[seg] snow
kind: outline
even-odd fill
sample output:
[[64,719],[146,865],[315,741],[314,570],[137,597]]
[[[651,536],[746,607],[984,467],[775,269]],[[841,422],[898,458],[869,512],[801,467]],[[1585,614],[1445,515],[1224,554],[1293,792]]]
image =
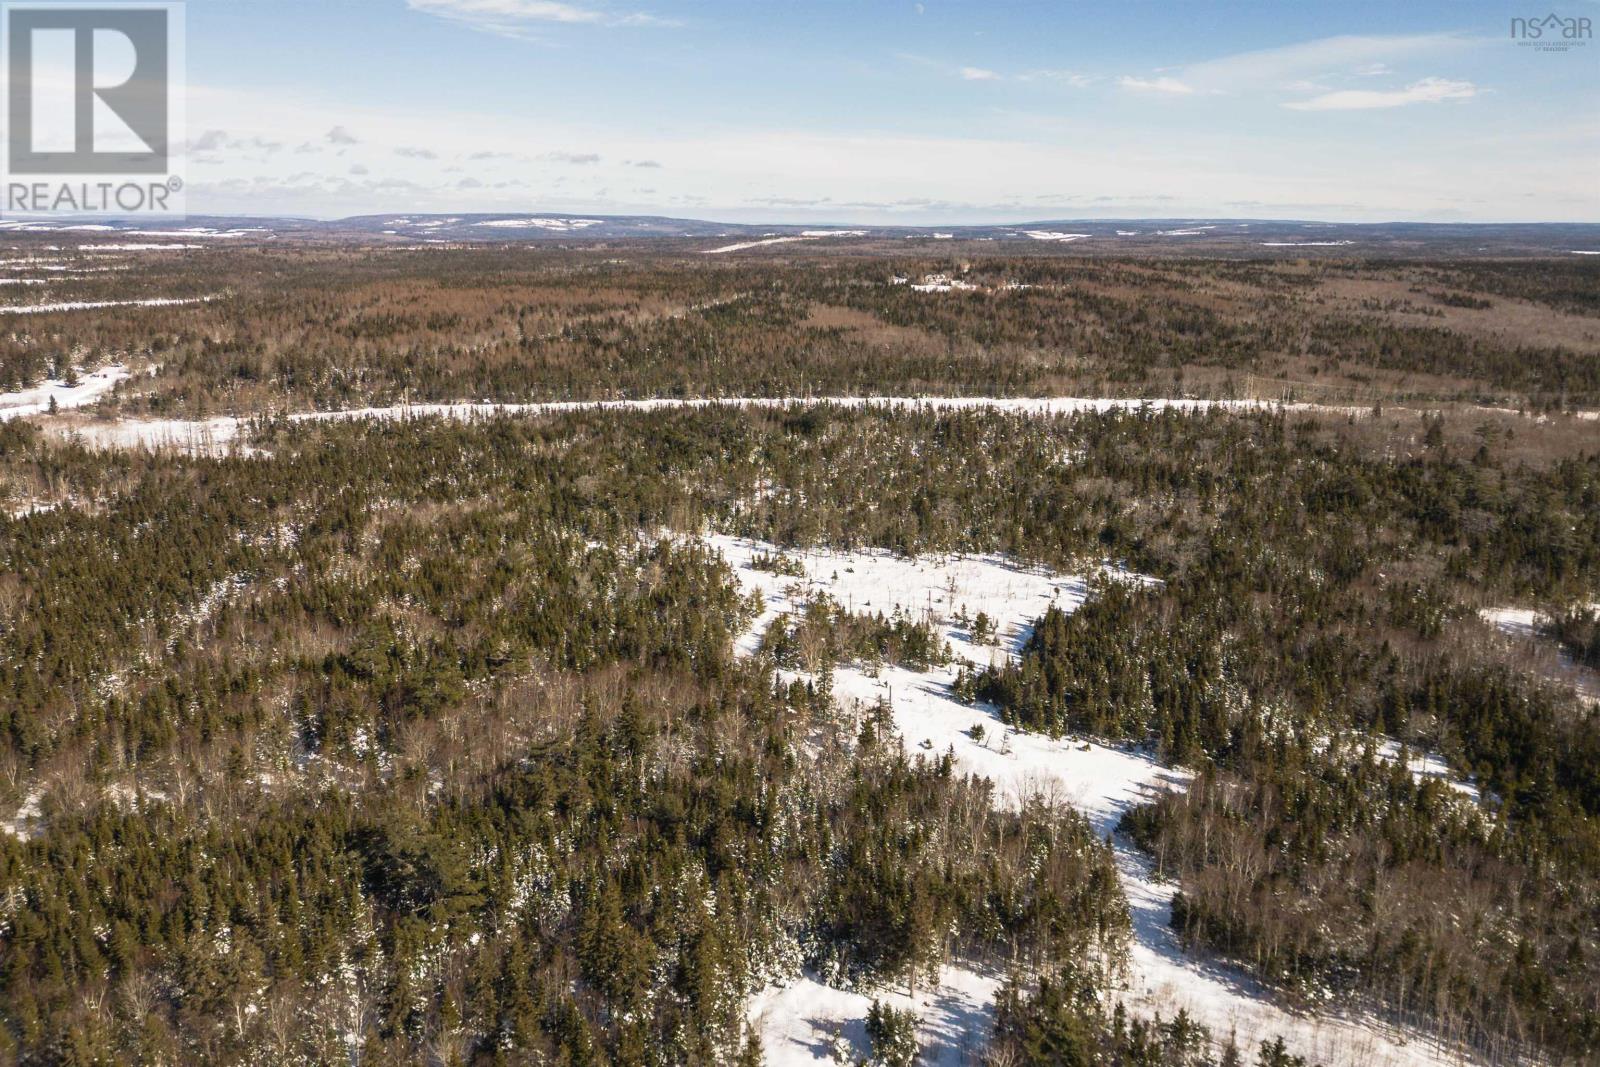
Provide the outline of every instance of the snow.
[[1508,635],[1523,638],[1532,638],[1538,636],[1538,628],[1544,617],[1534,608],[1501,607],[1480,610],[1480,616],[1486,621]]
[[[1479,616],[1502,633],[1518,640],[1555,646],[1555,676],[1570,683],[1579,697],[1587,702],[1600,704],[1600,672],[1574,660],[1570,653],[1553,638],[1546,635],[1543,630],[1549,620],[1545,614],[1534,608],[1510,606],[1480,609]],[[1587,606],[1592,610],[1600,613],[1600,601]]]
[[[740,654],[753,654],[767,626],[821,592],[849,610],[890,615],[897,610],[935,626],[959,662],[983,665],[1017,657],[1034,621],[1050,604],[1071,612],[1083,603],[1092,588],[1085,577],[1056,574],[993,555],[945,555],[906,559],[881,551],[810,550],[787,555],[805,569],[803,579],[753,568],[757,554],[781,554],[777,546],[712,533],[704,538],[729,563],[742,590],[762,592],[763,612],[735,645]],[[1070,803],[1084,813],[1099,836],[1112,835],[1124,811],[1164,790],[1184,788],[1188,773],[1162,766],[1146,751],[1010,730],[989,707],[963,705],[950,693],[958,663],[918,672],[896,667],[840,666],[833,675],[834,696],[846,707],[866,708],[886,700],[905,744],[935,756],[950,752],[960,770],[990,778],[1001,804],[1039,795]],[[1372,1020],[1290,1014],[1247,974],[1222,962],[1188,956],[1170,925],[1174,884],[1156,880],[1149,860],[1124,839],[1115,843],[1116,865],[1133,921],[1129,979],[1122,994],[1132,1009],[1171,1018],[1181,1007],[1222,1041],[1234,1033],[1249,1060],[1255,1043],[1281,1035],[1291,1050],[1328,1066],[1357,1063],[1381,1067],[1457,1063],[1450,1054],[1417,1037],[1391,1033]],[[829,1061],[831,1029],[858,1036],[871,997],[827,988],[808,976],[782,990],[768,989],[751,1002],[770,1062],[789,1066]],[[937,994],[916,1005],[923,1034],[943,1033],[955,1014],[966,1033],[986,1025],[995,981],[969,972],[945,971],[945,982],[966,983],[967,998]],[[978,645],[954,618],[982,611],[997,622],[994,645]],[[936,1062],[961,1063],[961,1045],[932,1038]],[[1141,583],[1151,580],[1102,567],[1102,575]],[[1427,774],[1443,767],[1425,756],[1420,766]],[[970,736],[973,724],[985,726],[982,742]]]
[[[1297,412],[1363,416],[1371,410],[1366,407],[1246,400],[1037,397],[842,397],[659,398],[603,401],[495,402],[446,402],[289,413],[287,417],[292,423],[335,420],[435,418],[469,421],[504,416],[535,416],[576,412],[619,412],[694,409],[710,407],[780,409],[801,405],[829,404],[848,409],[880,409],[896,411],[990,411],[1019,416],[1066,416],[1084,413],[1163,411]],[[199,421],[129,419],[82,428],[86,441],[97,441],[110,448],[175,444],[197,449],[222,450],[231,445],[249,419],[225,416]]]
[[[1440,754],[1405,749],[1405,766],[1410,770],[1414,780],[1420,783],[1426,780],[1441,780],[1452,789],[1476,802],[1482,798],[1476,786],[1458,778]],[[1393,739],[1386,739],[1377,750],[1379,758],[1392,763],[1400,763],[1402,756],[1402,745]]]
[[1571,250],[1571,254],[1584,255],[1600,255],[1600,250]]
[[131,243],[97,244],[80,244],[78,250],[89,252],[118,251],[160,251],[201,249],[207,247],[199,244],[155,242],[135,242]]
[[762,246],[815,239],[804,235],[771,237],[732,244],[702,251],[702,254],[718,254],[739,251]]
[[559,232],[572,232],[603,224],[604,220],[581,218],[528,218],[526,219],[501,219],[476,222],[473,226],[506,229],[542,229]]
[[1091,237],[1092,235],[1088,234],[1041,230],[1030,230],[1025,232],[1026,236],[1036,240],[1060,242],[1064,243]]
[[973,1062],[987,1038],[995,995],[1002,983],[1000,977],[958,967],[944,967],[935,990],[919,991],[915,1002],[901,990],[879,990],[870,995],[831,988],[806,975],[785,987],[769,987],[750,1001],[747,1015],[760,1037],[767,1067],[794,1067],[838,1060],[835,1050],[846,1054],[850,1063],[865,1061],[870,1051],[864,1022],[874,998],[900,1010],[915,1010],[919,1019],[918,1040],[922,1053],[917,1062],[942,1067],[956,1067]]
[[958,278],[953,278],[943,275],[927,275],[922,283],[910,285],[914,291],[925,292],[976,291],[978,286]]
[[1259,242],[1263,247],[1332,247],[1350,245],[1355,242],[1348,240],[1335,240],[1331,241],[1297,241]]
[[26,794],[21,805],[11,818],[0,820],[0,829],[21,840],[27,840],[38,834],[41,815],[42,790],[35,788]]
[[32,314],[117,307],[157,307],[191,305],[208,302],[215,299],[215,294],[201,297],[183,298],[152,298],[133,300],[79,301],[44,304],[12,305],[0,305],[0,314]]
[[58,410],[83,406],[94,402],[114,388],[117,383],[129,377],[127,369],[120,365],[112,365],[80,376],[78,383],[70,386],[61,380],[48,380],[36,386],[14,392],[0,394],[0,421],[21,417],[48,413],[52,398]]
[[68,424],[62,428],[87,447],[97,449],[132,449],[175,450],[203,454],[220,454],[228,451],[239,435],[240,420],[229,416],[219,416],[205,420],[137,419],[99,420]]
[[801,232],[801,236],[809,238],[842,237],[854,236],[859,237],[867,236],[867,231],[863,230],[806,230]]

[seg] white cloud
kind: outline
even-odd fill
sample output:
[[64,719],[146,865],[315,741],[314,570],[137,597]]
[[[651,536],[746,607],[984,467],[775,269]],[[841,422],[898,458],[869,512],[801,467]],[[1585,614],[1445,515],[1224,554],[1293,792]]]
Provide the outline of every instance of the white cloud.
[[1275,48],[1234,54],[1188,66],[1176,73],[1187,84],[1206,91],[1240,91],[1251,88],[1280,87],[1293,82],[1331,73],[1367,75],[1387,70],[1386,62],[1463,50],[1475,44],[1473,40],[1452,32],[1408,35],[1345,35],[1323,38]]
[[1307,100],[1284,103],[1284,107],[1296,110],[1319,111],[1383,109],[1419,103],[1435,103],[1447,100],[1467,99],[1477,95],[1479,89],[1470,82],[1431,77],[1419,80],[1401,89],[1393,90],[1345,90],[1326,93]]
[[642,13],[618,14],[599,9],[553,0],[406,0],[411,10],[459,22],[479,30],[515,37],[525,35],[528,25],[539,24],[618,26],[633,25],[671,25],[673,21]]
[[1043,69],[1028,72],[1019,76],[1019,80],[1026,81],[1043,81],[1060,83],[1069,85],[1075,88],[1082,88],[1093,84],[1096,80],[1095,76],[1079,72],[1064,70]]
[[[979,133],[953,126],[938,136],[909,137],[891,130],[851,131],[766,125],[753,129],[678,130],[616,116],[601,124],[592,116],[498,100],[499,109],[464,110],[320,97],[298,87],[268,91],[193,84],[187,91],[191,130],[228,130],[228,137],[300,144],[310,131],[359,130],[361,144],[340,148],[313,136],[315,153],[283,152],[263,162],[225,153],[217,168],[190,183],[190,209],[197,213],[341,215],[394,211],[560,211],[657,214],[679,212],[750,221],[906,221],[930,224],[1155,215],[1163,217],[1239,215],[1229,201],[1258,200],[1253,216],[1374,219],[1461,217],[1577,221],[1600,215],[1600,198],[1592,187],[1594,122],[1561,121],[1518,126],[1408,131],[1402,161],[1393,140],[1342,124],[1292,122],[1282,136],[1220,136],[1202,120],[1184,124],[1158,139],[1123,121],[1096,127],[1094,136],[1062,137],[1058,126],[1036,128],[986,119]],[[394,146],[425,145],[443,160],[464,161],[487,150],[484,131],[493,131],[496,159],[465,164],[481,189],[462,189],[437,163],[396,156]],[[563,150],[603,157],[587,167],[548,162],[544,154]],[[624,160],[662,162],[649,172],[654,194],[633,194],[639,173]],[[1078,195],[1067,203],[1060,194],[1060,175],[1071,174]],[[813,201],[818,208],[757,203],[774,197]],[[406,189],[376,184],[380,173],[414,183]],[[625,191],[607,203],[590,190],[602,186]],[[359,161],[372,176],[350,176],[347,167]],[[894,204],[877,204],[885,189],[895,189]]]
[[987,81],[1000,80],[1001,75],[994,71],[978,67],[966,66],[959,69],[959,75],[963,80],[976,81]]
[[330,144],[347,146],[358,144],[360,140],[352,134],[342,125],[336,125],[329,129],[324,138]]
[[1118,79],[1118,84],[1127,89],[1144,92],[1153,92],[1174,95],[1185,95],[1194,93],[1196,89],[1181,80],[1168,76],[1162,76],[1151,79],[1123,76]]

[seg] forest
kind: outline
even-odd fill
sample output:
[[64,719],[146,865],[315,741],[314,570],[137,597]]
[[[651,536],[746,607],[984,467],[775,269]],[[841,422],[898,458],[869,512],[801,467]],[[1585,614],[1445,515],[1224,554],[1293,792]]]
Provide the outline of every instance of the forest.
[[[1246,975],[1289,1012],[1356,1012],[1486,1063],[1600,1063],[1600,715],[1588,684],[1600,662],[1600,429],[1570,412],[1600,407],[1600,272],[1559,261],[1433,262],[855,258],[685,264],[639,252],[502,249],[413,253],[287,247],[212,251],[77,285],[73,294],[220,295],[206,304],[36,314],[0,338],[0,389],[16,390],[116,363],[144,368],[90,410],[0,421],[0,814],[0,1013],[0,1063],[755,1064],[773,1056],[745,1005],[763,989],[805,976],[873,1000],[862,1030],[874,1065],[915,1061],[914,1023],[888,997],[926,993],[952,965],[992,974],[999,989],[974,1063],[1311,1067],[1287,1035],[1229,1035],[1183,1011],[1144,1013],[1126,992],[1136,931],[1118,865],[1129,848],[1174,890],[1170,927],[1186,952]],[[928,614],[813,595],[739,646],[766,610],[702,538],[711,531],[768,544],[751,565],[776,581],[804,581],[807,550],[879,550],[898,560],[976,553],[1086,580],[1082,606],[1046,609],[1017,639],[1014,657],[961,660]],[[889,706],[849,707],[830,684],[844,668],[957,673],[950,692],[998,730],[1110,746],[1182,772],[1189,785],[1141,798],[1108,838],[1062,797],[1003,802],[994,783],[897,731]],[[295,421],[287,412],[421,400],[585,399],[692,395],[794,396],[790,406],[571,410],[478,417]],[[1117,408],[1053,414],[830,404],[830,394],[1248,396],[1260,392],[1313,407]],[[90,421],[256,414],[245,439],[228,449],[94,448],[71,430]],[[978,289],[928,294],[892,280],[953,269]],[[1541,620],[1522,641],[1492,625],[1500,607],[1523,604]],[[1002,641],[986,615],[961,623],[985,649]]]

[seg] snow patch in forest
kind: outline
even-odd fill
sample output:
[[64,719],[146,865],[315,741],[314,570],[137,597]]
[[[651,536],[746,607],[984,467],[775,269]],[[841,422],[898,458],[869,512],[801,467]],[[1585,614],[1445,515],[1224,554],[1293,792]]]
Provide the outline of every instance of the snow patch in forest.
[[1440,754],[1405,748],[1394,739],[1387,739],[1376,749],[1379,759],[1392,763],[1403,763],[1418,783],[1428,780],[1441,781],[1452,789],[1476,802],[1481,800],[1480,792],[1476,786],[1459,778]]
[[62,380],[48,380],[36,386],[7,393],[0,393],[0,421],[21,417],[48,413],[52,399],[58,410],[78,407],[92,403],[109,392],[121,381],[130,376],[127,368],[120,365],[112,365],[80,376],[76,384],[70,385]]
[[783,987],[770,986],[751,1000],[746,1013],[761,1038],[764,1062],[770,1067],[801,1067],[819,1062],[862,1063],[871,1051],[864,1023],[874,998],[900,1011],[913,1010],[918,1018],[919,1063],[945,1067],[957,1067],[974,1062],[988,1038],[995,995],[1002,983],[1000,977],[966,968],[943,966],[935,989],[919,991],[914,1000],[902,990],[880,990],[870,994],[831,988],[808,974]]
[[[1556,675],[1558,680],[1570,683],[1580,698],[1591,703],[1600,703],[1600,672],[1575,661],[1570,653],[1544,631],[1550,620],[1546,614],[1534,608],[1510,606],[1480,609],[1479,614],[1482,619],[1507,636],[1521,641],[1547,643],[1555,648]],[[1600,612],[1600,601],[1587,605],[1592,611]]]
[[39,824],[42,817],[41,805],[43,794],[42,789],[36,788],[26,794],[22,803],[12,817],[0,821],[0,829],[18,839],[27,840],[35,836],[40,830]]
[[230,416],[220,416],[202,420],[130,418],[112,420],[70,421],[56,428],[91,449],[147,449],[159,451],[172,450],[204,455],[222,455],[233,449],[241,429],[241,420]]
[[[949,751],[961,771],[989,778],[1002,804],[1040,795],[1073,804],[1101,836],[1111,836],[1125,811],[1165,790],[1185,788],[1189,773],[1160,765],[1148,752],[1069,737],[1059,739],[1012,729],[989,707],[962,704],[950,688],[961,664],[989,665],[1017,658],[1036,620],[1050,605],[1071,613],[1091,595],[1090,579],[1029,567],[997,555],[932,555],[909,560],[881,550],[847,552],[825,549],[787,552],[771,544],[714,534],[704,538],[732,568],[742,592],[761,591],[764,609],[735,645],[741,654],[753,654],[767,628],[784,612],[794,615],[809,600],[824,593],[849,610],[890,616],[896,611],[933,626],[950,645],[956,662],[918,672],[895,666],[837,668],[832,679],[836,700],[865,709],[885,701],[906,746],[935,758]],[[1237,967],[1186,953],[1170,925],[1175,884],[1157,879],[1146,856],[1120,837],[1114,851],[1132,922],[1129,981],[1122,994],[1131,1009],[1170,1018],[1183,1008],[1222,1042],[1234,1034],[1249,1059],[1255,1044],[1281,1035],[1290,1050],[1329,1067],[1345,1063],[1392,1067],[1459,1063],[1459,1058],[1422,1037],[1396,1033],[1369,1019],[1295,1015],[1279,1006],[1259,983]],[[784,990],[765,990],[752,1004],[767,1054],[775,1065],[827,1062],[832,1058],[827,1033],[862,1034],[870,997],[833,990],[805,977]],[[956,618],[980,611],[996,622],[994,644],[978,644]],[[915,1006],[924,1034],[946,1024],[938,996]],[[757,556],[781,556],[805,569],[803,578],[755,568]],[[989,1025],[995,984],[982,993],[983,1026]],[[1116,580],[1146,582],[1154,580],[1107,568],[1102,573]]]

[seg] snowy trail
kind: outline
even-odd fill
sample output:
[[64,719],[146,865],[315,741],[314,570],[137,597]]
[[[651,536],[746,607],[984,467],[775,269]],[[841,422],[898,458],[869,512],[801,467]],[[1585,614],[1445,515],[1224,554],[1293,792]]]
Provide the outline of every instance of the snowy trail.
[[[935,756],[951,750],[961,770],[991,779],[1002,804],[1040,794],[1075,805],[1101,836],[1112,834],[1124,810],[1161,791],[1186,787],[1187,772],[1163,767],[1145,752],[1009,730],[991,710],[959,703],[949,690],[961,662],[986,665],[1017,657],[1033,621],[1052,604],[1068,612],[1080,607],[1091,591],[1087,579],[1023,567],[1000,556],[947,556],[900,559],[884,551],[846,552],[815,550],[788,554],[806,569],[804,579],[753,568],[755,556],[780,551],[770,544],[711,534],[704,539],[723,555],[744,591],[760,590],[765,610],[736,646],[742,654],[754,653],[767,626],[821,592],[848,609],[889,615],[897,608],[914,618],[930,620],[949,643],[957,663],[920,672],[886,666],[871,674],[857,667],[839,667],[834,676],[835,697],[867,707],[885,699],[907,747]],[[1186,954],[1169,924],[1175,884],[1156,881],[1147,857],[1119,838],[1115,858],[1132,919],[1131,976],[1124,995],[1132,1008],[1169,1017],[1183,1007],[1222,1041],[1233,1033],[1250,1062],[1257,1042],[1281,1035],[1291,1050],[1327,1067],[1437,1065],[1462,1062],[1422,1039],[1400,1034],[1367,1019],[1295,1015],[1280,1007],[1256,981],[1235,966]],[[833,990],[807,976],[789,987],[765,990],[751,1005],[750,1016],[759,1026],[768,1062],[781,1067],[828,1061],[831,1033],[839,1032],[858,1056],[867,1053],[861,1024],[871,997]],[[920,1035],[931,1062],[957,1065],[980,1040],[952,1036],[952,1016],[987,1028],[999,978],[947,967],[939,990],[919,998]],[[953,618],[983,611],[998,623],[994,645],[979,645]],[[975,723],[985,726],[981,741],[969,733]],[[1420,763],[1415,773],[1431,773],[1433,765]],[[895,1005],[912,1006],[901,993]]]
[[[324,411],[290,412],[286,417],[293,422],[364,420],[390,421],[432,418],[472,421],[504,416],[535,416],[580,412],[644,412],[714,408],[779,409],[827,404],[849,409],[878,408],[899,411],[989,411],[1026,416],[1068,415],[1086,412],[1133,411],[1278,411],[1358,414],[1364,409],[1256,401],[1116,398],[938,397],[846,397],[665,398],[609,401],[562,401],[515,403],[473,402],[412,404]],[[61,425],[92,448],[173,448],[202,453],[226,452],[248,427],[250,417],[223,416],[202,420],[128,418]]]
[[123,307],[160,307],[183,306],[205,303],[216,299],[215,294],[200,297],[180,298],[154,298],[130,300],[76,301],[40,304],[6,305],[0,306],[0,314],[35,314]]
[[[291,422],[364,420],[389,421],[438,418],[469,422],[500,417],[528,417],[579,412],[644,412],[730,408],[769,410],[826,405],[849,409],[931,412],[987,411],[1029,417],[1120,411],[1241,412],[1277,412],[1353,416],[1370,415],[1370,408],[1261,400],[1217,400],[1160,398],[936,396],[837,396],[811,397],[658,398],[630,400],[518,402],[449,402],[408,404],[321,411],[296,411],[283,415]],[[59,424],[57,428],[77,434],[91,448],[172,448],[201,453],[222,453],[230,449],[255,417],[271,417],[278,413],[263,411],[256,415],[216,417],[202,420],[123,418],[116,420]],[[1433,410],[1392,407],[1388,414],[1426,415]],[[1580,419],[1594,417],[1595,412],[1573,414]],[[1516,414],[1509,409],[1493,409],[1502,414]],[[7,398],[0,394],[0,408]]]

